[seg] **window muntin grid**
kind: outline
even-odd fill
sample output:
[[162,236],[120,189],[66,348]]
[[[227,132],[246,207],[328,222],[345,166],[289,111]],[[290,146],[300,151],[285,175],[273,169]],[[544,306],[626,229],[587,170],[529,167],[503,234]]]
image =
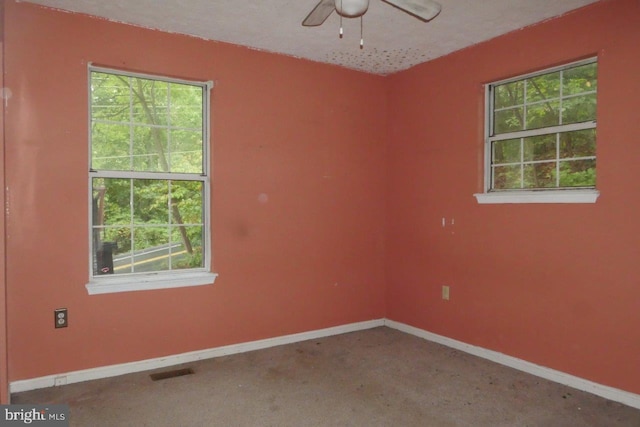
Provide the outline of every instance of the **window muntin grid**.
[[[199,84],[178,82],[93,70],[91,74],[91,141],[92,147],[91,168],[97,170],[124,170],[142,172],[196,173],[201,175],[204,171],[203,143],[205,130],[203,117],[205,94],[205,85]],[[149,141],[158,146],[149,147]]]
[[487,186],[489,191],[512,190],[594,188],[596,173],[596,121],[597,63],[594,59],[488,85],[487,89],[489,106],[487,148]]
[[587,129],[494,141],[492,145],[491,158],[491,188],[502,189],[580,188],[593,187],[584,183],[595,183],[596,158],[595,154],[595,128]]
[[91,260],[92,277],[108,274],[119,275],[187,271],[208,271],[208,190],[209,186],[207,154],[208,128],[208,97],[209,83],[192,82],[91,67],[89,71],[90,80],[90,126]]

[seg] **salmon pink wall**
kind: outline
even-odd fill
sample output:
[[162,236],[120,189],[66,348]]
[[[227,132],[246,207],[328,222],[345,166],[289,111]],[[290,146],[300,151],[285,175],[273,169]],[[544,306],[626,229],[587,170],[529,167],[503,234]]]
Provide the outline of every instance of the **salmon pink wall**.
[[[7,240],[7,268],[10,381],[192,351],[384,317],[384,170],[387,128],[384,78],[220,43],[144,29],[12,1],[6,1],[6,85],[14,92],[6,107],[6,168],[8,192]],[[88,217],[87,66],[89,62],[120,69],[215,82],[212,99],[212,224],[214,268],[220,275],[214,286],[208,286],[89,296],[84,286],[88,279]],[[69,308],[69,328],[55,330],[52,311],[60,306]]]
[[[529,27],[396,74],[389,79],[390,105],[388,236],[387,317],[452,338],[635,393],[640,393],[640,327],[640,248],[640,125],[640,3],[636,0],[603,1],[564,16]],[[595,204],[563,205],[478,205],[472,194],[482,191],[484,84],[517,75],[592,56],[598,56],[597,187],[602,194]],[[451,301],[441,300],[441,285],[450,285]]]
[[[5,82],[12,93],[3,116],[7,197],[6,239],[6,269],[9,380],[13,381],[242,342],[384,317],[632,392],[640,393],[640,372],[635,368],[640,350],[638,237],[640,230],[638,115],[640,108],[639,3],[634,0],[606,0],[561,17],[507,35],[386,78],[214,42],[138,28],[8,0],[4,0]],[[87,63],[121,69],[215,82],[212,103],[213,176],[212,219],[214,270],[221,275],[214,286],[88,296],[84,286],[87,280]],[[482,189],[483,83],[595,55],[599,62],[598,127],[598,203],[589,205],[478,205],[472,195]],[[60,306],[69,308],[69,328],[54,330],[52,311]],[[451,285],[451,301],[440,300],[441,285]],[[0,388],[6,388],[5,370],[0,353]]]
[[[4,208],[0,214],[0,404],[6,404],[9,400],[9,392],[7,354],[6,293],[5,259],[5,216]],[[4,137],[4,97],[5,95],[3,90],[3,96],[0,96],[0,206],[5,207],[5,194],[4,190],[5,186]],[[4,24],[0,28],[0,90],[4,89]],[[0,0],[0,23],[4,23],[4,2]]]

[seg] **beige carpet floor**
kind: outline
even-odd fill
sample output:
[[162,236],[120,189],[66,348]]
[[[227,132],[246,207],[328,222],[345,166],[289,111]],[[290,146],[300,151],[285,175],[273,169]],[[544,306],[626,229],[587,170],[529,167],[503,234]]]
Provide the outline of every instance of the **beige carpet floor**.
[[[70,404],[72,426],[420,426],[565,426],[569,427],[640,426],[640,410],[532,376],[389,328],[383,327],[181,365],[193,369],[193,374],[152,382],[147,372],[14,394],[11,403]],[[152,372],[169,371],[172,367]]]

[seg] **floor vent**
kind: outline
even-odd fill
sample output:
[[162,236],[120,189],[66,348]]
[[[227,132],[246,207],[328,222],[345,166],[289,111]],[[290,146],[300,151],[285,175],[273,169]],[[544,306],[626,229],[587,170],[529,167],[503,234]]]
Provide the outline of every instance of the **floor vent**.
[[168,371],[158,373],[150,374],[150,378],[154,381],[164,380],[165,379],[194,374],[194,371],[190,368],[186,368],[182,369],[179,369]]

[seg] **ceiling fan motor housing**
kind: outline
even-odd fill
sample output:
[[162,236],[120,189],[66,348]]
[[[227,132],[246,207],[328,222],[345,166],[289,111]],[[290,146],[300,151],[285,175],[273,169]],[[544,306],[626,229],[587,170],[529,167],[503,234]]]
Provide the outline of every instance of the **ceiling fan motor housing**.
[[335,8],[338,14],[344,17],[353,18],[361,16],[368,10],[369,0],[335,0]]

